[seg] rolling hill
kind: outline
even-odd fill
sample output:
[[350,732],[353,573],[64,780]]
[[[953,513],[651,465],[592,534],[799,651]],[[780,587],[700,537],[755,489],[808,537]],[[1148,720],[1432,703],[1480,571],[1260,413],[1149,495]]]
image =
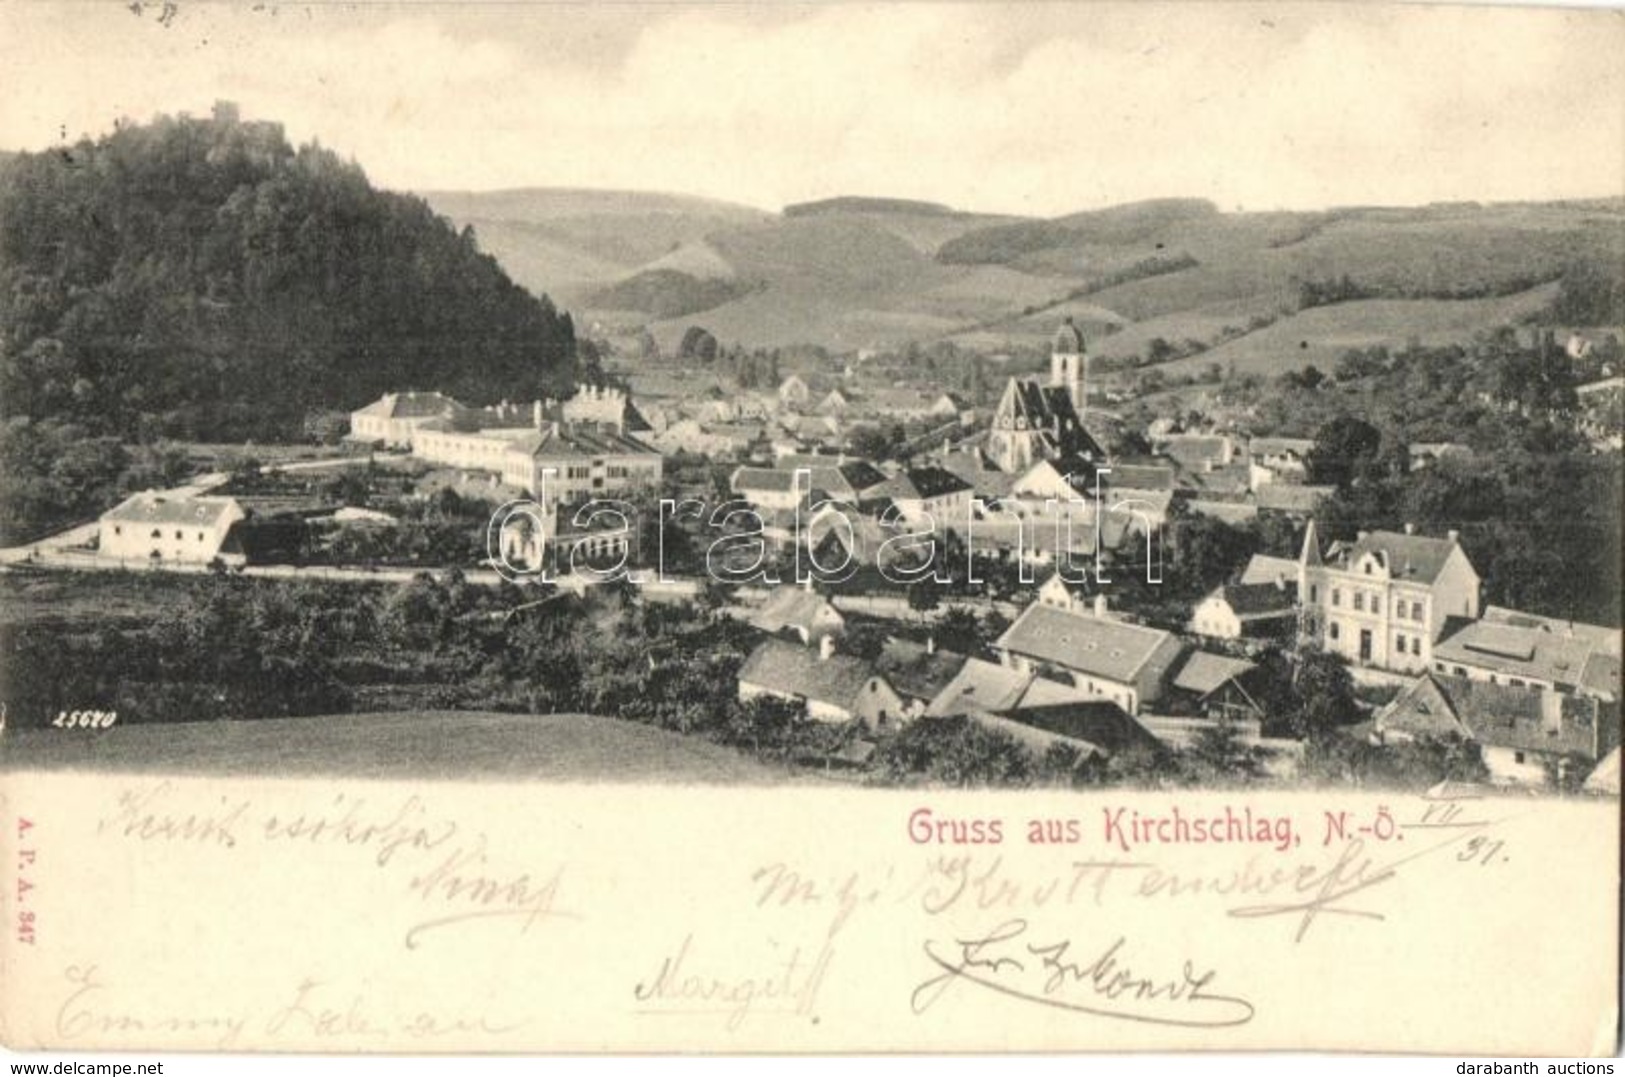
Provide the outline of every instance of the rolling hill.
[[[482,241],[520,281],[564,298],[581,323],[612,337],[647,327],[669,352],[689,325],[702,324],[726,344],[753,346],[815,344],[839,351],[946,340],[990,352],[1043,347],[1060,319],[1070,315],[1083,326],[1097,355],[1142,358],[1154,338],[1209,349],[1171,372],[1217,360],[1252,369],[1297,364],[1356,344],[1465,337],[1509,320],[1540,319],[1563,276],[1582,264],[1614,278],[1625,276],[1625,199],[1537,204],[1451,204],[1405,208],[1355,207],[1309,212],[1225,212],[1202,200],[1163,199],[1039,220],[977,213],[902,199],[842,197],[786,207],[780,215],[670,195],[534,191],[425,197],[455,221],[473,223]],[[1302,309],[1315,290],[1344,289],[1327,309]]]

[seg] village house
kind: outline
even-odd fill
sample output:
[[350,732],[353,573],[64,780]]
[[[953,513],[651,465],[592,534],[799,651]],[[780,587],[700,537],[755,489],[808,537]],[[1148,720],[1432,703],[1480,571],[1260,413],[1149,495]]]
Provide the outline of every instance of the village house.
[[1307,481],[1309,456],[1315,444],[1312,439],[1277,437],[1252,437],[1247,445],[1249,489],[1254,492],[1271,483],[1302,483]]
[[826,597],[813,590],[810,578],[802,587],[782,586],[774,589],[764,604],[750,616],[750,623],[773,636],[788,631],[800,639],[803,645],[810,645],[827,636],[839,635],[845,627],[845,619]]
[[907,707],[910,717],[919,717],[963,669],[968,655],[937,646],[933,637],[922,643],[897,637],[888,637],[875,664],[877,671],[884,675]]
[[1258,667],[1243,659],[1194,649],[1189,653],[1170,679],[1163,709],[1175,714],[1195,714],[1212,721],[1236,722],[1255,734],[1265,715],[1264,708],[1246,685]]
[[1312,521],[1305,535],[1299,566],[1298,599],[1305,613],[1305,632],[1317,645],[1354,663],[1399,672],[1421,672],[1432,667],[1434,646],[1450,618],[1476,619],[1480,609],[1480,578],[1461,547],[1455,530],[1444,538],[1416,535],[1408,525],[1404,532],[1361,532],[1353,543],[1335,543],[1322,555]]
[[876,673],[870,663],[858,657],[836,653],[834,637],[825,636],[816,649],[777,639],[765,640],[753,650],[739,670],[737,691],[739,700],[767,697],[805,704],[808,717],[831,724],[860,720],[868,730],[878,733],[893,731],[906,721],[908,708],[884,677]]
[[1170,632],[1128,624],[1109,617],[1103,596],[1097,596],[1093,616],[1034,602],[993,645],[1009,667],[1066,682],[1090,695],[1110,699],[1132,716],[1161,698],[1169,671],[1184,652],[1184,645]]
[[1093,461],[1103,461],[1106,453],[1085,429],[1081,418],[1086,398],[1087,352],[1082,334],[1069,318],[1057,333],[1052,346],[1050,381],[1046,386],[1033,379],[1010,378],[995,410],[985,448],[989,458],[1007,473],[1023,473],[1039,460],[1078,456]]
[[1552,619],[1491,606],[1482,619],[1454,626],[1433,646],[1432,672],[1494,684],[1542,688],[1562,694],[1576,694],[1605,699],[1618,699],[1621,671],[1621,635],[1619,630]]
[[952,530],[963,532],[967,528],[970,515],[972,489],[969,484],[952,472],[935,465],[908,469],[864,491],[861,498],[866,509],[875,508],[885,503],[895,506],[898,520],[911,526],[924,525],[937,532]]
[[1248,639],[1291,639],[1296,633],[1298,616],[1296,579],[1289,585],[1286,580],[1251,584],[1227,584],[1216,588],[1195,605],[1188,627],[1192,633],[1217,639],[1233,640]]
[[778,401],[782,407],[794,410],[806,407],[812,396],[811,388],[803,378],[795,374],[790,374],[782,380],[777,391]]
[[1336,488],[1332,486],[1272,482],[1259,487],[1253,496],[1255,505],[1258,513],[1285,517],[1297,522],[1307,521],[1318,511],[1322,503],[1335,494]]
[[239,501],[228,497],[178,497],[164,493],[150,491],[136,494],[104,513],[99,519],[97,548],[101,556],[146,562],[208,563],[220,555],[233,525],[247,517]]
[[1618,707],[1595,699],[1542,690],[1424,673],[1374,716],[1371,740],[1379,744],[1454,737],[1477,743],[1493,781],[1540,787],[1557,778],[1576,781],[1588,774],[1620,741]]

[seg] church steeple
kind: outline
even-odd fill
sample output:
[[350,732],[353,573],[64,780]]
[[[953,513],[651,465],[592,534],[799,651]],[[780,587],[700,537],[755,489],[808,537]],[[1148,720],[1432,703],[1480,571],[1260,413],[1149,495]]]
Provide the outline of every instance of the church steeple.
[[1067,316],[1055,335],[1052,345],[1051,385],[1066,388],[1081,421],[1084,412],[1086,388],[1087,351],[1083,336],[1071,317]]

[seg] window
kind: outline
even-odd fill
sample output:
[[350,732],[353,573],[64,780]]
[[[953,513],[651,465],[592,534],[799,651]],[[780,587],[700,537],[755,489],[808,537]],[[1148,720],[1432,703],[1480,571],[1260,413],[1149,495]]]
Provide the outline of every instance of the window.
[[1380,614],[1382,610],[1382,600],[1380,595],[1373,595],[1371,599],[1371,609],[1373,613]]
[[1363,572],[1367,575],[1372,575],[1372,564],[1369,560],[1364,563]]
[[1396,634],[1396,649],[1398,653],[1402,654],[1406,653],[1406,637],[1402,634]]
[[1334,641],[1338,640],[1340,636],[1340,632],[1339,625],[1335,622],[1328,624],[1328,634],[1330,639]]
[[1339,588],[1333,588],[1331,592],[1331,604],[1335,607],[1341,605],[1341,593]]
[[1514,760],[1516,764],[1524,764],[1526,760],[1525,752],[1519,751],[1514,753]]
[[1356,591],[1353,595],[1353,606],[1356,611],[1363,611],[1365,607],[1364,601],[1365,597],[1363,592]]
[[1521,679],[1508,677],[1508,684],[1512,686],[1525,687],[1525,682]]
[[1445,665],[1441,662],[1437,662],[1435,665],[1435,670],[1441,673],[1445,672]]
[[183,534],[181,530],[177,529],[174,534],[174,538],[177,540],[181,540],[183,538]]
[[1411,642],[1411,653],[1414,655],[1420,656],[1421,651],[1420,644],[1420,637],[1412,637]]
[[122,528],[119,526],[114,526],[114,535],[122,535]]
[[205,533],[200,530],[197,534],[197,539],[199,543],[203,543],[205,540]]
[[1318,602],[1318,585],[1310,585],[1310,599],[1311,603]]
[[1465,668],[1458,666],[1453,667],[1454,674],[1459,677],[1466,677],[1467,675]]

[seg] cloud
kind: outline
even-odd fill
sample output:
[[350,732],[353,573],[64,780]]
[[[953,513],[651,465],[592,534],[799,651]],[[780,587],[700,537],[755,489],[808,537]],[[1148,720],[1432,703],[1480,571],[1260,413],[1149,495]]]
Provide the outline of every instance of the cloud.
[[1051,213],[1150,196],[1193,195],[1251,207],[1574,196],[1625,190],[1625,74],[1614,61],[1625,43],[1625,22],[1616,13],[1404,6],[839,4],[834,6],[587,8],[553,6],[458,9],[450,5],[264,9],[186,5],[168,26],[120,7],[6,6],[0,17],[0,61],[19,76],[0,99],[0,145],[40,147],[61,135],[104,130],[115,116],[204,109],[219,96],[356,157],[381,184],[414,189],[567,185],[682,190],[766,206],[848,192],[920,197],[975,208]]

